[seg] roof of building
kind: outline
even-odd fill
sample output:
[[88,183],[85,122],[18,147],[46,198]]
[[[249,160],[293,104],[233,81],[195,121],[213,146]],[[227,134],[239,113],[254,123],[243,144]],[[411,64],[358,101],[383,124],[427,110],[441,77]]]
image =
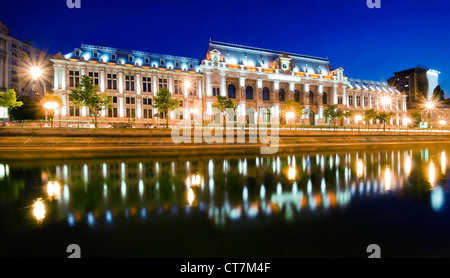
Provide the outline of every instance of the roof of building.
[[216,49],[221,53],[221,57],[227,64],[231,64],[251,66],[260,66],[264,68],[273,67],[277,59],[281,57],[290,58],[293,64],[295,71],[299,71],[327,75],[333,70],[334,70],[328,59],[304,55],[260,48],[235,44],[213,41],[212,40],[209,44],[207,55],[209,55],[211,51]]
[[[95,61],[99,62],[102,61],[106,63],[111,62],[123,64],[128,64],[161,68],[170,68],[175,70],[180,69],[178,70],[199,71],[200,61],[199,59],[163,54],[159,54],[150,52],[130,50],[101,46],[82,44],[80,48],[77,48],[73,51],[63,56],[67,59],[79,59],[83,58],[86,61]],[[79,50],[78,57],[77,54],[77,50]]]
[[368,90],[382,92],[389,92],[394,93],[401,94],[401,92],[394,88],[389,86],[387,82],[378,82],[374,81],[349,78],[348,81],[348,87],[351,89],[364,90]]

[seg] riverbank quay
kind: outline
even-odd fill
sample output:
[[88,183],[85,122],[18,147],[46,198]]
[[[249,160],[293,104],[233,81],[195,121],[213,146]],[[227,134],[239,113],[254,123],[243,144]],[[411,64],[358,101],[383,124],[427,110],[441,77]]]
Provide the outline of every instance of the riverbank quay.
[[406,147],[414,145],[443,144],[450,144],[450,134],[444,133],[407,133],[403,131],[344,131],[322,130],[292,130],[262,131],[268,140],[261,140],[262,136],[259,132],[250,130],[234,131],[223,131],[223,139],[221,143],[210,143],[216,134],[203,131],[191,132],[190,136],[184,136],[184,141],[179,143],[180,133],[175,136],[173,130],[161,129],[73,129],[55,128],[51,129],[35,128],[2,128],[0,132],[0,159],[7,160],[74,158],[87,159],[97,157],[151,157],[174,156],[209,155],[235,155],[244,154],[260,155],[262,148],[270,146],[277,148],[273,154],[291,153],[301,151],[327,151],[380,148],[380,145],[392,145]]

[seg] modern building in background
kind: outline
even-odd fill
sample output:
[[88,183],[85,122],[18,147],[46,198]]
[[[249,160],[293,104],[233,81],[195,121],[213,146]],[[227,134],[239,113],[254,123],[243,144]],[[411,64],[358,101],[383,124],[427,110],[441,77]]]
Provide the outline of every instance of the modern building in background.
[[[226,43],[210,41],[204,60],[138,51],[132,51],[100,46],[84,45],[65,55],[57,54],[52,60],[54,68],[54,92],[62,96],[65,106],[57,113],[63,119],[71,120],[90,119],[91,113],[85,108],[78,109],[69,100],[68,96],[84,74],[90,76],[101,92],[105,92],[113,98],[113,108],[107,111],[102,111],[99,121],[134,121],[138,123],[154,123],[157,112],[153,105],[153,98],[161,87],[166,87],[176,97],[180,99],[183,109],[179,113],[172,112],[169,116],[172,123],[184,119],[192,119],[194,113],[202,113],[204,122],[220,121],[222,117],[212,110],[218,94],[231,99],[238,105],[237,116],[233,119],[239,123],[254,124],[270,121],[274,118],[279,118],[280,112],[288,101],[292,100],[304,106],[307,114],[302,115],[301,123],[308,125],[320,125],[326,123],[323,113],[328,106],[335,105],[342,109],[363,111],[367,109],[394,112],[391,124],[400,125],[406,114],[406,96],[386,83],[347,78],[342,68],[333,68],[328,59]],[[346,124],[352,123],[353,119],[347,119]]]
[[42,80],[33,80],[30,75],[29,72],[30,67],[37,64],[42,67],[46,60],[48,63],[51,56],[44,51],[32,46],[29,41],[22,41],[12,36],[11,36],[9,27],[0,21],[0,91],[5,91],[9,89],[14,89],[18,96],[28,96],[33,99],[37,96],[43,96],[47,88],[43,86],[49,83]]
[[435,90],[439,83],[439,76],[440,72],[429,68],[425,66],[417,66],[417,67],[397,72],[394,72],[394,77],[391,77],[388,81],[389,84],[407,95],[407,107],[409,116],[411,119],[413,114],[418,113],[421,115],[421,121],[420,126],[424,128],[432,127],[447,126],[450,121],[450,105],[446,102],[438,98],[441,96],[433,96]]
[[393,87],[395,87],[398,91],[403,92],[407,94],[407,102],[409,103],[420,102],[425,100],[429,100],[433,95],[433,91],[438,85],[438,80],[440,72],[433,70],[423,66],[417,66],[417,67],[397,72],[394,72],[394,77],[392,77],[388,80],[388,84]]

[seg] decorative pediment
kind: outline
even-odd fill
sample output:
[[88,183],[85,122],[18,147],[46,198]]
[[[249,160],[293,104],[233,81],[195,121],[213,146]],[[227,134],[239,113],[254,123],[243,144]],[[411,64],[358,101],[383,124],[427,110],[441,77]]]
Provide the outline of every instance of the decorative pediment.
[[61,60],[65,59],[64,55],[61,54],[61,52],[58,52],[55,56],[54,54],[54,59],[61,59]]
[[337,77],[337,80],[343,80],[344,74],[343,75],[344,69],[341,67],[340,67],[337,69],[332,71],[332,74]]
[[220,53],[217,49],[213,49],[215,50],[210,51],[211,59],[213,61],[219,62],[220,60],[221,51]]

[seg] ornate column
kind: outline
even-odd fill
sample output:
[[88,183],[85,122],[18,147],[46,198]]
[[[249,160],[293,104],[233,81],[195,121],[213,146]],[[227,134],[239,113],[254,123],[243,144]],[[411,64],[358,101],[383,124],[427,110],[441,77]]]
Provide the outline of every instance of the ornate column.
[[225,96],[227,95],[226,92],[226,73],[223,71],[220,72],[221,78],[221,96]]
[[343,92],[343,106],[344,104],[347,108],[348,106],[347,91],[347,87],[344,83],[342,86]]
[[295,96],[294,98],[295,90],[295,82],[290,82],[289,85],[289,89],[290,91],[286,100],[287,101],[294,100]]
[[[59,78],[60,72],[60,66],[56,66],[55,64],[54,69],[54,90],[58,90],[60,86],[59,87],[59,83],[60,77]],[[0,84],[0,87],[2,87],[2,84]]]
[[302,124],[305,125],[310,125],[310,121],[309,119],[310,113],[309,98],[309,94],[310,84],[304,84],[304,103],[306,114],[302,115]]
[[142,117],[142,113],[141,96],[141,77],[139,72],[137,72],[136,75],[136,81],[135,79],[136,85],[136,95],[137,93],[136,102],[136,118],[139,119]]
[[258,117],[256,123],[258,123],[258,124],[263,122],[263,116],[262,108],[263,102],[262,97],[263,79],[257,79],[257,91],[256,89],[257,95],[256,94],[257,104],[257,109]]
[[239,91],[238,89],[240,99],[239,115],[239,123],[244,124],[246,123],[246,103],[245,84],[246,78],[242,76],[239,79]]
[[158,91],[157,76],[155,75],[154,74],[152,80],[153,78],[152,86],[153,84],[153,95],[157,95],[156,94]]
[[338,84],[333,84],[333,95],[331,99],[332,101],[331,105],[337,105],[338,103],[338,95],[337,91],[338,87]]
[[205,72],[206,80],[206,86],[205,91],[206,89],[206,95],[208,96],[212,96],[211,79],[212,72]]
[[101,92],[105,92],[105,72],[103,68],[100,72],[100,90]]
[[118,77],[118,88],[119,94],[123,94],[123,73],[121,72],[119,72]]
[[318,85],[318,96],[319,96],[318,100],[318,104],[319,112],[318,110],[319,117],[318,124],[321,125],[323,124],[323,85]]

